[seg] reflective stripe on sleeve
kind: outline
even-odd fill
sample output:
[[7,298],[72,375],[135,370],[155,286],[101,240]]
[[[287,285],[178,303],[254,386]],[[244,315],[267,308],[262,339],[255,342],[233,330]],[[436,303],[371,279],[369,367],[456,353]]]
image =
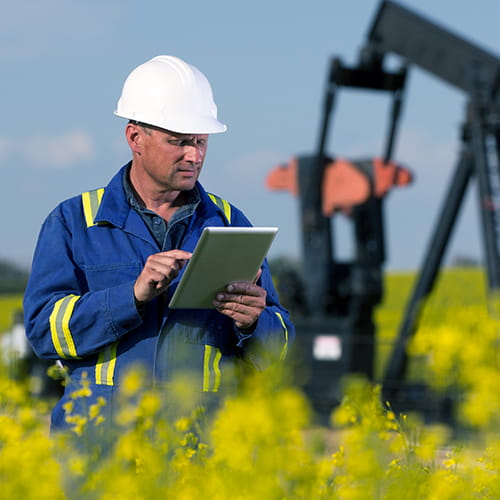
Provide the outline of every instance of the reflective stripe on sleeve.
[[59,356],[63,359],[74,358],[78,358],[76,349],[69,325],[75,304],[81,296],[69,295],[59,300],[55,303],[54,307],[49,319],[52,342]]
[[222,355],[219,349],[209,345],[205,345],[203,369],[203,392],[218,392],[220,386],[221,374],[219,365]]
[[288,340],[289,342],[288,335],[288,330],[285,323],[281,313],[277,312],[275,314],[277,315],[282,325],[284,330],[285,342],[282,350],[280,356],[280,360],[282,361],[286,358],[288,350]]
[[113,386],[114,382],[114,375],[118,342],[115,342],[108,346],[98,354],[98,359],[95,370],[96,384]]
[[213,194],[209,193],[208,194],[208,195],[215,205],[219,207],[223,212],[229,224],[231,223],[231,207],[229,203],[225,200]]
[[100,188],[95,190],[83,193],[82,194],[82,201],[84,214],[87,227],[95,226],[95,218],[101,202],[104,191],[104,188]]

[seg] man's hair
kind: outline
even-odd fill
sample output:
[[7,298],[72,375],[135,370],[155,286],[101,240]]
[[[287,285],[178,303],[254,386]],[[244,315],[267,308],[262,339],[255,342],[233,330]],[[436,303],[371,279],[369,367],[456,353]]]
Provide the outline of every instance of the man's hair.
[[129,120],[129,122],[127,123],[133,124],[139,126],[144,130],[147,135],[151,135],[151,130],[158,128],[145,123],[134,120]]

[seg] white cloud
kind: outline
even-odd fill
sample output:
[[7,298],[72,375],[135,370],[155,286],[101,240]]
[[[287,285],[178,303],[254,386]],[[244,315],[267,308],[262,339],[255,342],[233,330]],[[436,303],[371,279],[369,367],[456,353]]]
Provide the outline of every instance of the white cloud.
[[28,160],[33,166],[54,169],[69,168],[83,160],[93,157],[94,153],[94,149],[92,140],[86,132],[78,130],[73,130],[57,136],[35,136],[27,140],[24,151]]
[[40,134],[25,138],[0,137],[0,165],[7,165],[14,161],[18,164],[29,168],[52,169],[65,169],[70,168],[83,161],[93,158],[95,154],[95,149],[93,141],[89,134],[81,130],[73,130],[57,135],[44,135]]

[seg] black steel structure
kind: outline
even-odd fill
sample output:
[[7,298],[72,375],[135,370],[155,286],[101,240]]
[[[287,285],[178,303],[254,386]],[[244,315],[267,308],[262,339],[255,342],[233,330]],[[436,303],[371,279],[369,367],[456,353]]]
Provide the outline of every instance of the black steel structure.
[[499,166],[500,150],[500,59],[471,43],[417,14],[393,2],[383,1],[369,32],[366,51],[378,59],[389,53],[393,53],[404,58],[408,63],[419,67],[447,83],[463,91],[467,99],[465,116],[461,138],[461,152],[427,248],[413,292],[408,302],[395,345],[384,375],[383,384],[386,397],[391,400],[401,397],[402,383],[406,375],[408,342],[417,329],[422,305],[433,289],[467,188],[473,177],[477,179],[479,199],[479,210],[489,292],[491,303],[495,308],[500,290],[500,170]]
[[[392,106],[383,157],[385,163],[390,162],[403,103],[407,71],[415,66],[463,91],[467,99],[466,110],[461,137],[461,152],[426,251],[382,380],[385,398],[398,408],[412,403],[405,380],[407,368],[407,346],[418,325],[423,304],[433,289],[468,185],[474,176],[477,181],[488,286],[492,304],[500,309],[500,59],[418,14],[392,1],[381,1],[356,66],[346,67],[338,57],[332,58],[329,70],[316,155],[298,157],[297,181],[299,194],[302,243],[302,277],[298,280],[304,292],[294,318],[298,334],[298,352],[302,353],[300,377],[305,390],[319,411],[328,411],[338,402],[340,377],[348,373],[360,373],[373,378],[375,329],[373,321],[374,308],[380,303],[383,293],[382,267],[385,259],[384,237],[383,198],[374,194],[352,208],[351,220],[354,228],[356,254],[352,262],[338,262],[333,254],[334,239],[330,219],[322,213],[323,184],[326,165],[333,160],[325,156],[325,149],[337,93],[343,86],[392,94]],[[389,73],[383,69],[388,54],[396,55],[401,62],[399,71]],[[359,160],[352,162],[374,182],[372,160]],[[295,304],[288,304],[293,313]],[[419,391],[415,397],[423,397]]]
[[[406,75],[405,67],[394,73],[384,71],[381,66],[348,68],[337,57],[331,60],[327,83],[317,153],[311,157],[298,157],[298,178],[303,259],[302,264],[305,312],[294,317],[298,333],[298,344],[303,363],[311,370],[305,375],[303,385],[313,404],[320,413],[328,413],[341,397],[340,380],[345,373],[359,373],[371,379],[374,375],[375,341],[374,309],[381,301],[383,294],[382,266],[385,260],[385,249],[383,215],[383,199],[372,195],[363,203],[352,207],[351,220],[355,242],[355,254],[351,262],[340,261],[335,257],[333,248],[334,236],[330,219],[322,214],[322,191],[325,165],[332,160],[324,154],[337,94],[344,88],[368,89],[392,94],[392,103],[389,125],[383,155],[385,162],[390,160],[400,114]],[[352,162],[373,181],[372,160],[364,159]]]

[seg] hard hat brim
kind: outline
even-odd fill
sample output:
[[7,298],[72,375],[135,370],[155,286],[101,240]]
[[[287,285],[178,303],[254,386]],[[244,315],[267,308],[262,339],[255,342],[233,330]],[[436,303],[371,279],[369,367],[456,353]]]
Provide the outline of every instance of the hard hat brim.
[[165,130],[179,133],[192,134],[209,134],[222,133],[227,130],[227,126],[218,120],[211,117],[202,118],[198,116],[194,118],[187,116],[170,116],[167,120],[163,117],[153,116],[141,116],[137,113],[121,113],[115,109],[114,114],[119,117],[158,127]]

